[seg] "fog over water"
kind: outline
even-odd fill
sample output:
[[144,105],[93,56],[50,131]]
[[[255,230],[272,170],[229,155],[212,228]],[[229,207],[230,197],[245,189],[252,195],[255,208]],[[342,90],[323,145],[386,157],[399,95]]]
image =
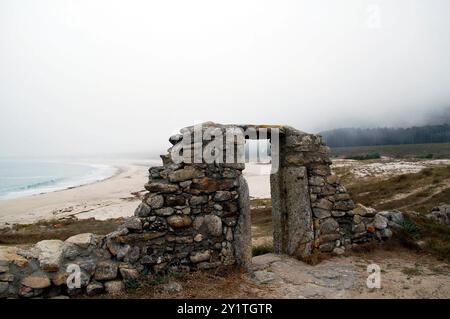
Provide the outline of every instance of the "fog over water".
[[168,147],[167,138],[179,128],[208,120],[225,123],[261,123],[288,124],[311,133],[339,127],[404,126],[445,121],[450,118],[450,0],[279,0],[223,1],[207,0],[127,1],[73,0],[2,0],[0,7],[0,156],[43,156],[104,154],[147,151],[157,153]]

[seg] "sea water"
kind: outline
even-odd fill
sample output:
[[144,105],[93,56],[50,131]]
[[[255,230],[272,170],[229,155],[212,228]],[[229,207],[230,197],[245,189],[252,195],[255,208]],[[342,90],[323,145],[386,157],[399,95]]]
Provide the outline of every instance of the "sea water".
[[0,199],[7,199],[20,197],[49,192],[87,184],[105,179],[115,174],[118,168],[108,165],[66,161],[20,160],[0,160]]

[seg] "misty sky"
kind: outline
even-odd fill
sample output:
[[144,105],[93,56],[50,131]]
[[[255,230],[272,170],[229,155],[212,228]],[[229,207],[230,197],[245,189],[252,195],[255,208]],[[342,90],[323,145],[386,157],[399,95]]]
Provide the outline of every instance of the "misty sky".
[[440,110],[450,107],[450,0],[387,0],[383,1],[345,0],[255,0],[251,1],[179,0],[150,1],[74,0],[0,0],[0,156],[40,156],[163,150],[169,146],[167,139],[178,128],[209,120],[224,123],[261,123],[288,124],[309,132],[345,126],[385,126],[421,124]]

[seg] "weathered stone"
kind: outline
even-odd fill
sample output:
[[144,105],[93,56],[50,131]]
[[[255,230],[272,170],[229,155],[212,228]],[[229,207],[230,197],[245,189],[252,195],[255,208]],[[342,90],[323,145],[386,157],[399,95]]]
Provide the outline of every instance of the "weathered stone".
[[327,243],[322,244],[319,246],[319,250],[322,252],[329,252],[333,251],[333,250],[335,247],[335,243],[333,242],[329,242]]
[[6,282],[0,282],[0,298],[1,298],[5,296],[6,296],[7,290],[8,292],[9,284]]
[[62,250],[64,243],[60,240],[45,240],[37,243],[34,247],[38,252],[38,259],[42,270],[48,272],[55,272],[59,270],[62,259]]
[[365,206],[361,204],[357,204],[355,208],[353,209],[353,213],[356,215],[358,215],[366,217],[371,217],[375,216],[376,212],[376,210],[372,208],[368,207]]
[[226,201],[231,199],[232,197],[232,196],[231,192],[227,191],[217,191],[214,196],[214,200],[217,201]]
[[27,287],[34,289],[43,289],[49,287],[51,284],[50,279],[46,276],[42,274],[40,275],[31,275],[26,277],[22,279],[21,284]]
[[333,211],[335,210],[331,211],[331,215],[334,217],[341,217],[346,215],[346,212],[344,211]]
[[128,217],[123,225],[123,226],[129,229],[130,230],[138,230],[136,231],[142,230],[142,223],[140,219],[135,217],[130,217],[129,219]]
[[174,213],[174,209],[171,207],[164,207],[166,208],[162,208],[155,210],[155,214],[159,216],[169,216],[173,214]]
[[156,181],[145,184],[145,189],[151,192],[158,193],[173,193],[177,191],[179,189],[177,185],[173,184],[166,183],[162,182],[154,182]]
[[350,210],[354,209],[354,205],[353,201],[349,200],[345,201],[338,201],[334,203],[333,209],[336,210]]
[[0,266],[0,274],[3,273],[8,272],[9,271],[9,267],[5,266]]
[[166,205],[169,206],[173,207],[174,206],[184,206],[186,203],[186,199],[181,195],[170,195],[166,197]]
[[204,177],[206,175],[201,170],[193,166],[186,166],[185,168],[175,171],[169,174],[168,178],[169,178],[170,182],[180,182],[193,179],[196,178]]
[[90,233],[82,233],[84,234],[79,234],[71,237],[66,240],[67,243],[71,243],[76,245],[82,248],[87,248],[91,245],[96,245],[96,239],[94,234]]
[[123,279],[126,280],[137,279],[139,276],[139,272],[134,268],[130,268],[127,266],[125,267],[120,267],[120,273]]
[[211,193],[222,190],[228,190],[234,187],[234,180],[232,179],[215,179],[207,177],[203,177],[205,178],[198,179],[194,179],[192,184],[191,185],[191,189],[206,193]]
[[333,206],[333,203],[328,200],[324,198],[323,198],[314,204],[312,205],[317,208],[326,210],[330,211]]
[[140,203],[136,209],[134,215],[138,217],[147,217],[150,215],[151,211],[152,210],[150,206],[145,203]]
[[167,222],[171,227],[176,228],[183,228],[188,226],[191,225],[192,221],[192,220],[189,216],[185,215],[172,215],[167,218]]
[[150,194],[147,199],[146,202],[151,208],[152,209],[158,209],[164,206],[164,199],[163,195],[151,194]]
[[322,186],[326,183],[324,183],[324,179],[322,177],[316,176],[312,176],[314,177],[309,178],[309,185],[314,186]]
[[211,257],[211,252],[208,250],[200,252],[195,252],[191,254],[190,258],[191,262],[196,263],[202,262],[205,261],[209,261]]
[[205,223],[209,232],[212,236],[221,236],[222,234],[222,222],[221,218],[215,215],[206,215],[204,219],[204,223]]
[[204,204],[208,202],[208,197],[204,195],[202,196],[192,196],[190,200],[190,205],[196,206],[197,205]]
[[183,137],[183,135],[181,134],[174,134],[176,135],[172,135],[169,139],[169,142],[173,145],[175,145],[180,142],[182,141]]
[[125,288],[125,287],[122,281],[118,280],[113,280],[115,281],[108,281],[104,283],[104,285],[105,289],[108,294],[119,294],[123,292]]
[[337,247],[333,249],[333,254],[337,255],[338,256],[345,254],[345,249],[342,247]]
[[56,286],[60,286],[66,284],[68,279],[69,273],[65,271],[60,271],[55,274],[52,279],[52,283]]
[[373,222],[374,227],[377,229],[381,230],[385,229],[388,225],[388,219],[382,215],[381,214],[377,214],[374,219]]
[[105,261],[97,264],[97,265],[95,273],[95,279],[100,281],[111,280],[116,278],[117,277],[118,269],[118,265],[115,263],[107,261]]
[[174,293],[182,291],[182,287],[180,283],[176,282],[173,282],[163,285],[162,290],[163,292],[168,293]]
[[202,234],[198,234],[194,236],[194,241],[197,242],[201,242],[203,240],[203,236]]
[[317,208],[313,208],[314,216],[319,219],[323,219],[331,216],[331,212],[328,210]]
[[338,176],[333,174],[334,175],[330,175],[326,177],[326,182],[329,184],[334,184],[339,183],[339,178]]
[[336,194],[334,197],[335,201],[345,201],[350,199],[350,195],[347,193],[343,193],[339,194]]
[[12,282],[14,279],[14,275],[10,273],[3,273],[1,274],[0,275],[0,282]]
[[327,219],[322,220],[320,224],[320,230],[321,234],[328,234],[336,232],[338,230],[339,226],[335,219],[331,218],[327,218]]
[[103,284],[99,282],[94,281],[89,284],[88,284],[86,288],[86,292],[88,296],[92,296],[100,294],[104,292],[104,288]]
[[130,234],[123,236],[118,237],[117,236],[116,241],[123,244],[127,244],[139,242],[146,242],[163,236],[167,233],[164,232],[152,231],[142,233],[138,234]]
[[355,233],[359,233],[364,232],[366,231],[366,227],[364,223],[360,222],[362,223],[354,224],[352,227],[352,232]]

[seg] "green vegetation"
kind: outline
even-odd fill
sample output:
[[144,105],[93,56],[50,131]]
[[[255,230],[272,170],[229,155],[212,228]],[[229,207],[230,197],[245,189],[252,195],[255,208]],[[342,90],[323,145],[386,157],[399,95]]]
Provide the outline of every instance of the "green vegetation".
[[356,156],[362,154],[373,153],[377,153],[381,156],[385,156],[395,158],[406,158],[429,159],[433,159],[450,158],[450,143],[435,143],[433,144],[415,144],[393,145],[358,146],[346,147],[335,147],[331,148],[331,155],[334,157],[344,158],[350,156]]
[[345,159],[362,160],[379,159],[381,158],[380,154],[376,152],[372,153],[370,153],[362,155],[350,155],[346,157],[345,158]]
[[408,144],[431,143],[446,143],[450,142],[450,124],[445,124],[441,125],[430,125],[418,127],[402,128],[373,128],[369,129],[355,128],[344,128],[327,131],[320,133],[328,145],[332,147],[362,146],[369,145],[391,145]]
[[401,225],[405,227],[397,231],[396,237],[403,246],[419,251],[432,254],[445,261],[450,263],[450,227],[438,223],[423,216],[415,214],[409,214],[405,220],[407,220],[406,224]]

